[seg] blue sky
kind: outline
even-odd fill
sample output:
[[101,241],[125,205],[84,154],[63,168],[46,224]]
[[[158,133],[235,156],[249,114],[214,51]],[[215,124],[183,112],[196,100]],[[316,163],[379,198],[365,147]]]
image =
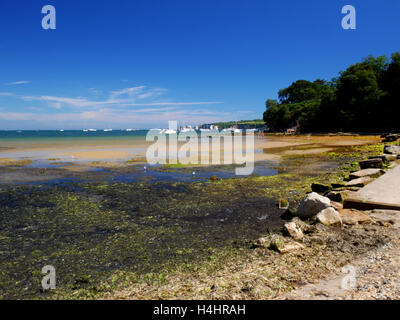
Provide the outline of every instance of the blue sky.
[[[29,0],[2,0],[0,6],[0,129],[28,129],[133,128],[166,127],[168,120],[177,120],[182,124],[196,124],[214,121],[262,118],[266,98],[276,98],[278,90],[299,79],[313,80],[317,78],[329,79],[351,64],[370,54],[379,55],[400,51],[400,2],[396,0],[370,1],[331,1],[213,0],[140,0],[86,1],[68,0],[43,1]],[[357,13],[357,30],[343,30],[341,26],[341,8],[347,4],[354,5]],[[56,8],[56,30],[42,30],[42,7],[48,3]]]

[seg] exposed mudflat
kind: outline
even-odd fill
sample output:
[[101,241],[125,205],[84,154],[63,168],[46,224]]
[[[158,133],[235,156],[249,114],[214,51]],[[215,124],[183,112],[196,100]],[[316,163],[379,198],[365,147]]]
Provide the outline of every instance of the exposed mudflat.
[[[65,298],[235,298],[252,299],[276,298],[306,281],[315,281],[360,256],[389,242],[393,235],[391,228],[379,225],[340,229],[331,228],[318,230],[306,235],[304,251],[285,255],[261,248],[253,249],[251,243],[261,236],[280,232],[284,222],[281,218],[283,210],[278,208],[279,198],[287,199],[292,209],[310,188],[312,182],[341,182],[352,167],[354,161],[379,151],[380,146],[365,146],[326,153],[283,156],[280,162],[261,162],[255,167],[260,172],[244,178],[232,178],[232,167],[175,167],[165,166],[143,169],[142,165],[104,166],[88,166],[89,169],[70,170],[65,164],[44,168],[34,162],[26,165],[12,163],[0,166],[0,298],[37,298],[42,299]],[[57,273],[57,290],[44,292],[41,287],[41,267],[53,264]],[[210,174],[216,175],[218,179],[210,180]]]

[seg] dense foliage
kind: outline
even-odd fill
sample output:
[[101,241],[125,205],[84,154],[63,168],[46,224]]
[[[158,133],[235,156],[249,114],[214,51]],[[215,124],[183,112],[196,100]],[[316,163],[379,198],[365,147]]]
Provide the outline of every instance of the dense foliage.
[[303,132],[329,132],[346,131],[377,132],[395,130],[399,131],[400,111],[400,52],[392,53],[391,59],[385,56],[374,57],[370,56],[340,72],[338,77],[328,82],[320,79],[313,81],[299,80],[293,83],[287,88],[283,89],[278,92],[279,101],[268,99],[265,104],[267,109],[264,113],[264,120],[271,131],[283,131],[291,127],[297,127]]
[[265,124],[263,119],[255,119],[253,120],[244,120],[234,121],[222,122],[218,122],[207,124],[210,125],[217,125],[219,129],[223,129],[235,126],[243,127],[256,128],[261,128],[265,127]]

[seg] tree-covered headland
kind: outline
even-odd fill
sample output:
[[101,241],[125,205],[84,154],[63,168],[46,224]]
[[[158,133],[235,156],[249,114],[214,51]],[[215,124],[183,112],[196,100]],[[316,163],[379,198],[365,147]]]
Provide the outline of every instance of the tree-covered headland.
[[354,132],[369,132],[400,131],[400,52],[392,53],[390,60],[387,56],[374,57],[370,55],[362,61],[352,65],[339,73],[338,77],[328,81],[318,79],[312,82],[305,80],[298,80],[292,83],[289,87],[279,90],[278,95],[280,101],[268,99],[266,103],[266,110],[263,118],[270,130],[278,132],[296,126],[300,132],[337,132],[341,131]]

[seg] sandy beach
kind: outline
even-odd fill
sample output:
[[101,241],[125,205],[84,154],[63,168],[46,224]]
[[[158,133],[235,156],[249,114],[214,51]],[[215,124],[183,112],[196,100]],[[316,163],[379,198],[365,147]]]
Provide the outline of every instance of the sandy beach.
[[[2,145],[5,147],[0,151],[0,165],[10,161],[37,160],[60,163],[63,162],[92,165],[94,161],[97,166],[99,163],[112,163],[121,165],[125,165],[127,161],[142,162],[146,162],[146,149],[153,143],[140,139],[137,138],[133,139],[98,139],[94,140],[84,139],[75,139],[40,142],[8,142]],[[356,136],[302,135],[290,136],[271,135],[263,137],[256,136],[254,146],[254,161],[279,161],[282,156],[308,154],[316,154],[325,152],[329,152],[342,147],[362,145],[378,142],[379,137],[375,136]],[[217,152],[220,154],[222,164],[224,160],[224,148],[220,147]],[[193,163],[198,165],[200,161],[196,163],[197,158]],[[178,148],[184,144],[179,143]],[[214,156],[210,153],[210,159]]]

